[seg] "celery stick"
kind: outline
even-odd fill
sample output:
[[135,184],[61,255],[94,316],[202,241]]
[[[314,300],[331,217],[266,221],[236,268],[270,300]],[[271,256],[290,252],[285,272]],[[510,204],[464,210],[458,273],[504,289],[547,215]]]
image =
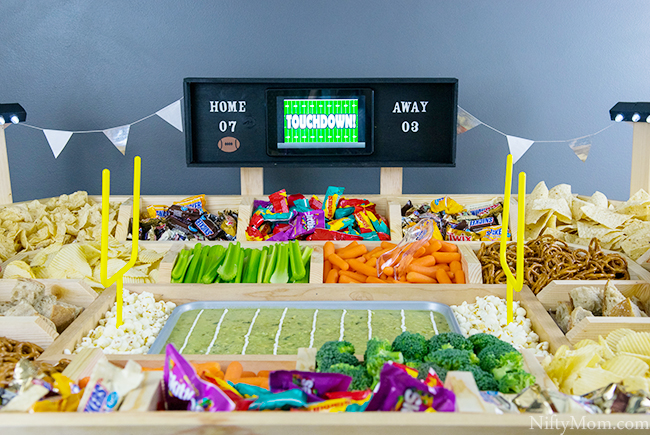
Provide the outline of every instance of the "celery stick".
[[203,247],[200,243],[197,243],[192,251],[192,258],[189,265],[188,269],[183,280],[184,283],[192,283],[196,282],[196,278],[200,267],[200,259]]
[[302,254],[302,261],[304,266],[306,267],[310,260],[311,256],[313,252],[313,248],[308,246],[303,249]]
[[183,249],[179,253],[177,257],[171,273],[171,278],[172,282],[182,282],[190,262],[191,252],[192,251]]
[[[287,283],[289,279],[289,275],[288,271],[289,265],[289,244],[281,243],[278,250],[276,265],[275,269],[270,279],[270,283]],[[302,265],[301,261],[298,262]]]
[[246,253],[249,250],[241,249],[239,251],[239,255],[237,263],[237,269],[236,276],[234,282],[237,283],[241,283],[244,266],[245,260],[247,260]]
[[258,283],[262,283],[264,275],[266,268],[267,259],[268,255],[267,256],[268,251],[267,247],[264,247],[262,251],[260,256],[260,260],[257,277],[256,282]]
[[278,243],[272,245],[271,251],[268,262],[266,270],[264,274],[264,278],[263,283],[269,283],[276,266],[278,253]]
[[237,261],[239,258],[240,247],[240,243],[238,242],[235,244],[230,243],[226,251],[225,259],[221,266],[218,269],[218,273],[224,281],[228,281],[232,280],[236,277],[237,273]]
[[297,281],[305,276],[305,268],[303,263],[299,243],[295,240],[289,244],[288,248],[289,252],[289,259],[291,267],[291,278],[293,281]]
[[253,249],[250,254],[249,261],[244,274],[244,278],[243,283],[252,283],[256,282],[256,278],[258,273],[262,251],[257,249]]
[[297,283],[309,283],[310,273],[310,266],[308,263],[306,267],[306,272],[304,277],[299,280],[295,281]]
[[226,249],[221,245],[215,245],[210,248],[210,252],[208,256],[208,266],[205,267],[203,272],[200,277],[200,282],[207,284],[214,282],[217,275],[217,270],[223,260],[225,256]]

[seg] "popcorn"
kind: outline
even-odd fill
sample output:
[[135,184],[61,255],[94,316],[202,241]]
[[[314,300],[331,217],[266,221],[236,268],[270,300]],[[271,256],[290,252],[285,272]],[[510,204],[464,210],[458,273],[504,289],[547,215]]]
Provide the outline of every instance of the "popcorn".
[[123,290],[123,323],[118,329],[116,325],[117,307],[115,303],[112,309],[98,323],[97,327],[88,333],[75,348],[74,353],[86,348],[100,348],[107,354],[123,353],[130,354],[143,354],[148,351],[164,324],[176,305],[171,302],[155,301],[153,294],[146,292],[139,294]]
[[462,333],[465,337],[480,333],[488,333],[511,344],[516,348],[529,348],[535,351],[535,356],[548,356],[549,342],[540,342],[539,337],[532,329],[532,321],[526,317],[527,312],[517,301],[513,301],[513,322],[507,325],[507,309],[506,300],[495,296],[476,297],[476,303],[472,304],[464,302],[460,305],[451,307],[458,322]]

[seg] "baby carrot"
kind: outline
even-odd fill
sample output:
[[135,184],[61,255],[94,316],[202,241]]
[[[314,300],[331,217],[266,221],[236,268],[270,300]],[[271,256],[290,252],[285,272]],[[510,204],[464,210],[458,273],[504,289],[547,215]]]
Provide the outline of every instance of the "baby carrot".
[[246,378],[257,377],[255,373],[251,371],[243,371],[241,375],[241,378]]
[[450,261],[449,267],[450,265],[450,270],[453,271],[462,270],[462,266],[460,262],[460,261],[455,260],[451,262]]
[[390,266],[383,268],[383,273],[388,276],[393,276],[394,272],[394,268]]
[[390,283],[396,283],[399,281],[397,281],[392,277],[388,276],[386,279],[387,282]]
[[337,283],[338,281],[339,276],[337,271],[333,269],[332,268],[326,278],[325,283]]
[[331,263],[327,260],[325,260],[324,263],[324,267],[323,276],[327,277],[332,267]]
[[412,265],[418,265],[427,267],[434,266],[436,263],[436,258],[431,255],[427,255],[413,260]]
[[379,252],[383,250],[381,246],[379,246],[370,251],[366,254],[363,256],[368,256],[365,258],[368,258]]
[[428,267],[417,265],[412,264],[407,268],[407,272],[414,272],[418,273],[432,277],[436,277],[435,276],[437,270],[441,268],[438,266],[434,266]]
[[446,270],[447,274],[452,281],[454,280],[455,272],[453,271],[447,271]]
[[437,283],[436,279],[433,278],[422,274],[417,272],[409,272],[406,277],[407,281],[413,283]]
[[325,260],[327,260],[331,254],[335,253],[335,248],[334,244],[330,241],[328,241],[324,244],[323,249],[323,256]]
[[365,280],[363,281],[359,281],[352,278],[348,276],[344,275],[340,275],[339,278],[338,282],[341,283],[347,284],[348,283],[358,283],[365,282]]
[[366,263],[367,261],[365,257],[363,256],[359,256],[361,257],[351,257],[354,258],[358,261],[362,263]]
[[366,281],[366,276],[355,272],[349,271],[341,271],[339,274],[339,281],[341,276],[347,276],[359,282],[363,282]]
[[426,250],[427,254],[431,254],[440,250],[442,246],[441,241],[433,239],[432,239],[429,244],[429,245]]
[[448,284],[452,283],[452,282],[447,273],[447,272],[442,269],[439,269],[436,273],[436,279],[437,279],[439,283],[444,283]]
[[227,368],[224,376],[224,380],[229,381],[235,381],[241,378],[243,371],[243,367],[241,363],[237,361],[234,361],[229,364]]
[[380,246],[384,249],[389,249],[389,250],[394,248],[398,245],[389,242],[387,241],[382,241]]
[[457,252],[435,252],[432,254],[436,259],[437,263],[449,263],[455,260],[459,262],[461,258],[461,254]]
[[340,249],[336,252],[340,257],[345,259],[348,258],[355,258],[367,253],[367,249],[365,245],[359,245],[357,242],[357,245],[350,245],[344,248]]
[[418,258],[424,255],[426,251],[426,247],[422,246],[424,247],[421,247],[413,254],[413,258]]
[[457,252],[458,250],[458,246],[452,243],[447,242],[445,241],[441,241],[441,246],[442,244],[440,251],[445,252]]
[[221,371],[221,367],[219,363],[217,362],[207,362],[205,363],[198,363],[192,364],[194,368],[199,375],[203,372],[214,373]]
[[377,278],[373,276],[368,276],[365,281],[367,283],[387,283],[387,282],[379,278]]
[[377,258],[384,254],[385,253],[391,250],[389,249],[383,249],[379,251],[378,251],[371,255],[371,258]]
[[347,270],[349,269],[349,265],[346,261],[342,259],[336,254],[331,254],[329,257],[329,261],[331,262],[333,266],[337,266],[338,267],[342,270]]
[[270,371],[268,370],[261,370],[257,373],[257,377],[268,377],[270,375]]
[[350,259],[348,262],[349,266],[356,271],[362,274],[369,276],[377,276],[377,271],[375,267],[371,267],[354,259]]
[[465,276],[463,271],[461,270],[459,270],[454,272],[455,273],[455,277],[454,280],[456,284],[465,284]]

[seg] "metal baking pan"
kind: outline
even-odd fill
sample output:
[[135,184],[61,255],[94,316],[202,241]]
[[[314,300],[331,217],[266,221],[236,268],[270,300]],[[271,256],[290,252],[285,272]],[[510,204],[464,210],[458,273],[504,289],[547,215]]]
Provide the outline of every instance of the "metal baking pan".
[[444,316],[452,332],[462,333],[450,306],[444,304],[425,301],[197,301],[178,306],[175,308],[149,350],[148,354],[159,354],[163,352],[166,343],[178,320],[184,312],[194,310],[209,309],[266,308],[322,309],[371,310],[411,310],[436,312]]

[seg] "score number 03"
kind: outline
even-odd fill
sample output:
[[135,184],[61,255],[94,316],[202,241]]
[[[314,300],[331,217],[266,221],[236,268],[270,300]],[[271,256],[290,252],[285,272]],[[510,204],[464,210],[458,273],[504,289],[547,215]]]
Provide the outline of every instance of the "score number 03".
[[410,122],[408,121],[403,121],[402,125],[401,126],[403,132],[405,133],[412,132],[414,133],[419,131],[419,122],[415,121]]

